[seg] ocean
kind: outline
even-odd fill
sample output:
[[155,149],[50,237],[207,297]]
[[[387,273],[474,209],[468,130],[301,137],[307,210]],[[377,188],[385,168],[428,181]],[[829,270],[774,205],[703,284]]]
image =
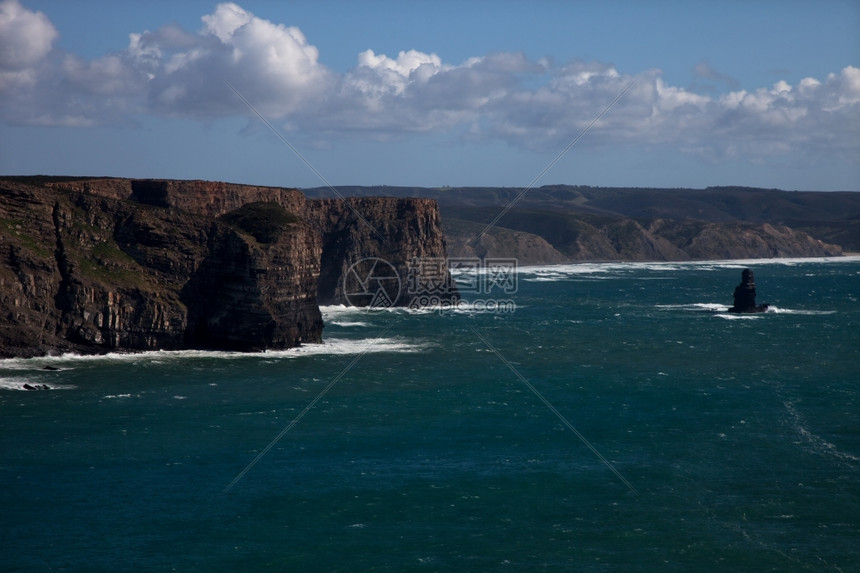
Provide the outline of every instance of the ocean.
[[[0,571],[859,571],[860,560],[860,257],[833,259],[581,264],[519,268],[506,306],[471,300],[446,310],[325,308],[325,343],[289,351],[248,354],[191,351],[11,359],[0,364]],[[759,302],[772,305],[766,314],[738,315],[726,312],[743,268],[754,269]],[[47,390],[23,391],[24,383]]]

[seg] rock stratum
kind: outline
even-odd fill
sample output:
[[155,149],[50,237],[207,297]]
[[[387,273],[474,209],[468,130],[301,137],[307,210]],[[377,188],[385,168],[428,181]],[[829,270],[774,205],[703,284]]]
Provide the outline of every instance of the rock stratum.
[[[103,178],[0,177],[0,357],[41,355],[56,352],[90,353],[198,348],[246,351],[290,348],[305,342],[321,342],[323,326],[319,305],[344,303],[343,278],[356,260],[375,256],[390,262],[404,278],[413,258],[445,260],[446,255],[437,202],[427,199],[381,197],[350,200],[309,200],[298,190],[203,181],[143,180]],[[452,284],[446,269],[436,279]]]

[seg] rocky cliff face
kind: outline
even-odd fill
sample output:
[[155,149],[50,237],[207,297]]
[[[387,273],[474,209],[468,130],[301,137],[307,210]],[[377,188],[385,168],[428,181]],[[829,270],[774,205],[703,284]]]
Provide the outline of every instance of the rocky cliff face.
[[[645,222],[618,216],[594,215],[521,209],[513,209],[492,231],[483,237],[481,243],[488,256],[518,258],[520,265],[567,261],[668,261],[789,257],[815,257],[838,256],[843,253],[840,246],[822,242],[801,231],[781,225],[747,222],[714,222],[690,219],[679,220],[657,219]],[[445,225],[449,233],[448,239],[458,253],[480,255],[468,245],[492,214],[487,208],[448,208],[444,211],[463,218],[455,225]],[[499,241],[505,227],[508,235],[519,232],[518,240]]]
[[[343,302],[337,286],[355,256],[383,256],[400,263],[414,256],[445,257],[435,202],[424,200],[365,200],[353,210],[338,201],[309,202],[296,190],[208,182],[107,179],[34,181],[0,178],[0,356],[33,355],[56,351],[101,352],[105,351],[198,348],[246,350],[293,347],[303,342],[320,342],[323,327],[316,291],[321,283],[328,302]],[[367,219],[379,235],[360,220]]]
[[351,268],[363,273],[361,260],[380,259],[391,265],[399,278],[399,294],[392,302],[401,306],[410,306],[416,293],[410,286],[410,277],[415,278],[416,271],[421,273],[420,279],[426,285],[442,285],[450,296],[456,297],[456,292],[446,265],[446,246],[436,201],[428,199],[376,198],[351,198],[346,206],[342,200],[320,199],[307,201],[305,216],[311,224],[322,230],[323,241],[322,262],[318,293],[320,304],[344,304],[349,293],[343,291]]
[[692,220],[676,221],[658,220],[651,223],[648,231],[670,242],[689,258],[696,260],[719,259],[741,259],[795,257],[817,257],[842,256],[842,249],[839,245],[829,244],[816,239],[805,233],[785,226],[766,223],[737,222],[719,223]]
[[449,256],[463,258],[483,257],[488,259],[505,258],[516,258],[521,265],[536,265],[555,264],[570,261],[569,257],[558,251],[543,238],[536,234],[513,230],[495,226],[485,232],[477,245],[473,240],[486,229],[487,225],[453,218],[447,218],[442,221],[446,237]]

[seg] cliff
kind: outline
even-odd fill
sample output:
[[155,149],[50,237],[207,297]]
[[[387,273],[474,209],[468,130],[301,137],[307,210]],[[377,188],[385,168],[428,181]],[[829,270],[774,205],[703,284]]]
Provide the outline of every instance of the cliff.
[[[522,264],[539,264],[569,261],[647,260],[675,260],[839,256],[843,250],[860,251],[860,192],[800,192],[732,187],[693,189],[601,188],[581,186],[551,185],[532,189],[523,195],[520,188],[494,188],[340,187],[340,192],[347,196],[379,195],[435,198],[439,203],[450,249],[459,256],[515,257]],[[504,209],[508,211],[475,247],[470,242]],[[310,197],[322,192],[321,188],[304,191]]]
[[486,224],[482,224],[454,218],[444,218],[443,227],[446,237],[449,255],[453,257],[470,258],[478,257],[495,258],[516,258],[521,265],[540,265],[566,262],[570,259],[555,248],[542,237],[535,234],[494,226],[483,235],[478,245],[473,245],[473,240],[486,228]]
[[194,348],[249,350],[286,348],[321,340],[323,326],[317,297],[328,303],[345,302],[337,287],[356,258],[373,256],[390,259],[405,271],[412,257],[446,257],[435,201],[403,199],[364,199],[353,207],[339,200],[308,201],[301,192],[289,189],[237,185],[217,182],[113,179],[1,178],[0,183],[0,356],[35,355],[58,351],[94,352]]
[[[420,283],[427,285],[440,285],[442,290],[456,295],[456,289],[447,268],[446,242],[442,231],[440,215],[435,201],[430,199],[408,198],[354,198],[345,210],[343,200],[320,199],[307,202],[305,216],[317,228],[322,230],[323,240],[322,267],[319,281],[318,296],[321,304],[343,304],[348,296],[344,289],[351,266],[362,260],[379,259],[390,264],[399,278],[399,295],[394,302],[402,306],[413,305],[417,292],[410,288],[410,277],[415,278],[416,271],[420,272]],[[425,263],[418,267],[415,263],[419,260]],[[427,265],[428,261],[439,264]]]

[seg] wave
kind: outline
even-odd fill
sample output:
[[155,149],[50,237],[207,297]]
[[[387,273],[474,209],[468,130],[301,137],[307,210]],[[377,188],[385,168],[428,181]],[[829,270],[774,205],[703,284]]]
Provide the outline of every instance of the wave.
[[340,321],[352,322],[357,317],[365,317],[382,313],[407,315],[408,314],[426,314],[434,311],[432,307],[425,307],[416,309],[399,306],[383,308],[381,307],[361,307],[341,305],[321,305],[320,308],[324,323],[336,324]]
[[682,310],[716,312],[727,312],[729,308],[726,304],[720,303],[688,303],[686,304],[661,304],[655,305],[657,308],[669,310]]
[[806,427],[804,418],[797,410],[792,402],[784,400],[783,404],[789,414],[791,421],[791,427],[799,434],[802,439],[811,449],[815,454],[833,456],[840,460],[854,462],[860,462],[860,457],[839,450],[837,446],[827,441],[819,435],[813,433]]
[[768,313],[815,316],[820,315],[825,315],[836,314],[837,311],[833,310],[817,310],[795,309],[785,309],[771,305],[767,309]]
[[[99,355],[64,354],[60,355],[29,358],[16,358],[0,361],[0,374],[5,371],[30,371],[49,372],[44,368],[49,367],[52,371],[73,369],[77,366],[92,363],[118,362],[159,364],[164,362],[197,359],[218,359],[225,360],[266,358],[267,359],[292,359],[306,356],[327,355],[344,355],[366,353],[406,353],[421,352],[430,347],[430,344],[412,341],[396,338],[329,339],[317,344],[306,343],[299,347],[282,350],[267,350],[259,352],[242,352],[201,350],[151,351],[135,353],[111,353]],[[12,386],[23,385],[27,380],[10,377],[0,379],[0,388],[5,381]]]
[[718,313],[714,315],[718,317],[729,320],[756,320],[761,318],[764,313],[727,313]]
[[53,390],[62,390],[76,388],[72,385],[66,385],[47,382],[41,380],[37,381],[22,377],[9,377],[7,378],[0,378],[0,390],[34,391]]
[[[731,319],[747,319],[760,317],[762,313],[732,313],[728,312],[729,306],[723,303],[685,303],[683,304],[657,304],[655,307],[662,310],[682,310],[689,311],[710,312],[716,314],[722,318]],[[769,305],[764,314],[775,314],[798,315],[814,316],[836,314],[835,310],[790,309]]]
[[811,263],[860,263],[860,254],[849,256],[812,258],[779,258],[694,261],[609,262],[595,263],[591,262],[528,266],[519,267],[518,272],[522,279],[531,282],[544,282],[565,280],[582,275],[614,274],[645,270],[659,272],[667,272],[687,270],[708,270],[743,269],[753,265],[758,266],[771,265],[794,266]]
[[340,305],[320,305],[320,309],[324,322],[328,322],[335,319],[352,316],[366,312],[366,310],[362,308],[352,306]]
[[339,339],[333,338],[318,344],[305,344],[300,347],[288,350],[268,351],[262,353],[267,357],[294,358],[302,356],[323,355],[335,355],[373,353],[415,353],[422,352],[432,346],[431,344],[411,342],[401,338],[389,338]]
[[509,298],[503,299],[493,297],[485,300],[481,299],[467,300],[461,299],[455,303],[446,303],[424,306],[418,308],[406,307],[373,308],[363,307],[349,307],[337,305],[321,307],[324,321],[328,324],[343,326],[371,326],[365,321],[346,320],[346,318],[364,317],[381,313],[414,316],[436,314],[476,314],[481,313],[506,314],[525,307],[524,305],[519,305],[513,300]]
[[581,273],[588,276],[557,274],[541,274],[532,278],[524,277],[518,279],[527,282],[544,282],[573,281],[578,281],[582,282],[587,281],[595,281],[608,280],[616,277],[612,275],[605,275]]

